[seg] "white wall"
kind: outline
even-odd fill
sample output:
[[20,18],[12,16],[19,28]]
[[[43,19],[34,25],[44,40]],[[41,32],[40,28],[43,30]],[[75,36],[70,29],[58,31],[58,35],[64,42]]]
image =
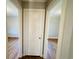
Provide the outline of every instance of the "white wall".
[[48,36],[51,37],[58,37],[59,28],[60,20],[60,15],[52,16],[54,15],[50,16],[49,20],[48,21],[48,26],[49,24],[48,29]]
[[8,37],[18,37],[18,32],[19,34],[18,30],[19,32],[19,21],[17,20],[19,20],[17,16],[7,16],[7,33]]
[[[49,5],[47,10],[48,12],[48,17],[47,15],[48,19],[48,36],[51,37],[58,37],[59,32],[58,34],[59,30],[60,20],[61,10],[62,6],[61,8],[61,1],[57,1],[57,0],[56,1],[54,5],[52,4]],[[59,3],[56,3],[57,2]]]
[[[73,59],[73,55],[72,52],[73,54],[72,48],[73,50],[73,44],[72,46],[73,40],[72,36],[73,38],[73,0],[62,0],[63,2],[63,6],[62,4],[63,8],[61,18],[60,28],[59,35],[58,47],[57,52],[57,59]],[[70,56],[70,54],[71,54],[71,55]]]

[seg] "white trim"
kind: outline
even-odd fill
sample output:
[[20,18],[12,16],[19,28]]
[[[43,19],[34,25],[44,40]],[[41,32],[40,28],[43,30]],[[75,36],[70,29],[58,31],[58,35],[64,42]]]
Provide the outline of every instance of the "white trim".
[[58,40],[59,38],[58,43],[57,52],[56,59],[61,59],[59,58],[60,56],[62,44],[63,39],[62,41],[63,34],[64,28],[65,23],[64,25],[65,20],[65,18],[64,20],[65,14],[66,4],[66,0],[63,0],[62,4],[63,2],[62,7],[61,18],[60,22],[59,33]]
[[18,13],[19,23],[19,48],[20,46],[19,51],[19,57],[22,57],[22,9],[19,9],[18,11],[19,15]]
[[[73,18],[73,15],[72,12],[73,12],[72,9],[74,8],[72,6],[74,6],[72,5],[73,3],[72,3],[72,0],[63,0],[63,10],[62,10],[63,12],[62,12],[62,16],[61,16],[61,25],[60,24],[59,41],[58,40],[57,59],[69,59],[70,56],[69,55],[70,53],[69,53],[69,50],[70,50],[69,48],[70,48],[70,45],[72,43],[71,40],[72,40],[72,25],[74,25],[72,24],[73,23],[73,19],[72,18]],[[62,24],[63,23],[63,24]],[[70,42],[71,42],[71,43]]]

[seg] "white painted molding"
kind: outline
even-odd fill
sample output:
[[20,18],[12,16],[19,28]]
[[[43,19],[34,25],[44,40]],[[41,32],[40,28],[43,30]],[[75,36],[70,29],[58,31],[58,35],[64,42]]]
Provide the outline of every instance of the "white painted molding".
[[[72,8],[73,4],[72,6],[73,2],[72,4],[73,0],[63,0],[63,6],[61,18],[61,22],[60,26],[59,37],[58,46],[56,59],[71,59],[69,58],[70,56],[69,57],[70,52],[69,54],[70,48],[70,44],[72,43],[69,43],[73,40],[72,37],[72,33],[73,27],[72,29],[73,23],[72,25],[73,21],[73,13],[72,15],[73,11],[73,6]],[[72,49],[73,49],[73,48],[72,47]]]

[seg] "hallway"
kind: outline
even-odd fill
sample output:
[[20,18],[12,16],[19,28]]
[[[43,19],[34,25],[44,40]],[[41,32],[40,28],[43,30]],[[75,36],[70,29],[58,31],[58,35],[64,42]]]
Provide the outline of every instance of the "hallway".
[[[17,4],[19,4],[19,8],[16,4],[16,2],[17,0],[15,2],[12,0],[13,1],[9,1],[7,4],[7,10],[8,8],[7,15],[7,30],[8,34],[7,32],[8,37],[17,37],[20,39],[8,39],[8,46],[9,50],[8,48],[9,55],[9,59],[16,59],[22,57],[23,57],[22,59],[30,59],[28,58],[33,59],[40,59],[44,58],[43,56],[44,52],[43,50],[43,46],[44,34],[45,36],[44,31],[46,30],[45,27],[46,23],[45,25],[46,16],[48,11],[46,11],[50,8],[47,7],[51,1],[53,2],[53,0],[44,0],[45,1],[41,0],[35,0],[31,1],[27,0],[21,0],[21,2],[19,1],[17,1],[21,3],[21,6],[18,2]],[[47,59],[51,59],[51,58],[55,59],[56,49],[56,43],[54,41],[48,40],[48,55],[44,57],[47,57]],[[55,25],[56,25],[55,23],[57,23],[55,20],[54,24]],[[37,56],[42,56],[40,57],[35,57]],[[12,11],[9,11],[10,8]],[[24,57],[22,56],[26,56],[27,57]],[[27,56],[28,54],[30,56]],[[32,54],[33,56],[33,57],[31,56]],[[47,8],[47,10],[45,9]],[[15,11],[15,15],[14,13]],[[52,27],[54,27],[53,25]],[[51,19],[52,21],[52,18]],[[51,52],[53,53],[50,53]]]
[[[7,59],[56,59],[57,56],[57,59],[59,58],[58,56],[60,55],[55,55],[57,54],[55,53],[60,54],[58,53],[61,48],[59,45],[64,41],[62,41],[63,39],[61,40],[62,42],[60,42],[61,37],[64,36],[61,34],[63,34],[65,22],[64,19],[62,20],[60,19],[65,17],[64,14],[62,17],[62,9],[65,10],[62,7],[62,0],[8,0],[9,2],[7,4],[7,34],[8,40],[7,44],[8,48],[8,53],[7,53],[9,58]],[[68,19],[67,22],[69,21]]]

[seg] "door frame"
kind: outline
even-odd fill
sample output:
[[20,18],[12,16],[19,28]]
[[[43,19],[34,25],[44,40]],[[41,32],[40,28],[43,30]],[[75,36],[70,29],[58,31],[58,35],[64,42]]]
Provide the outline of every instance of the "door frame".
[[[45,12],[46,12],[45,9],[29,9],[26,8],[22,9],[22,16],[23,16],[22,20],[23,18],[22,23],[22,29],[24,33],[24,18],[25,20],[24,16],[25,18],[24,14],[25,12],[23,11],[27,10],[25,11],[29,10],[27,11],[35,10],[42,11],[44,14],[44,16],[46,15]],[[43,34],[42,38],[43,38],[42,42],[42,46],[43,46],[44,41],[43,43],[44,37],[44,31],[45,21],[45,16],[44,18],[43,29],[43,33],[41,34]],[[23,45],[22,43],[23,49],[22,47],[23,52],[24,52],[24,45],[25,45],[24,42],[24,34],[22,34],[23,40],[22,41]],[[43,47],[42,47],[40,53],[40,57],[43,57]],[[22,54],[24,55],[22,56],[25,56],[25,53]]]

